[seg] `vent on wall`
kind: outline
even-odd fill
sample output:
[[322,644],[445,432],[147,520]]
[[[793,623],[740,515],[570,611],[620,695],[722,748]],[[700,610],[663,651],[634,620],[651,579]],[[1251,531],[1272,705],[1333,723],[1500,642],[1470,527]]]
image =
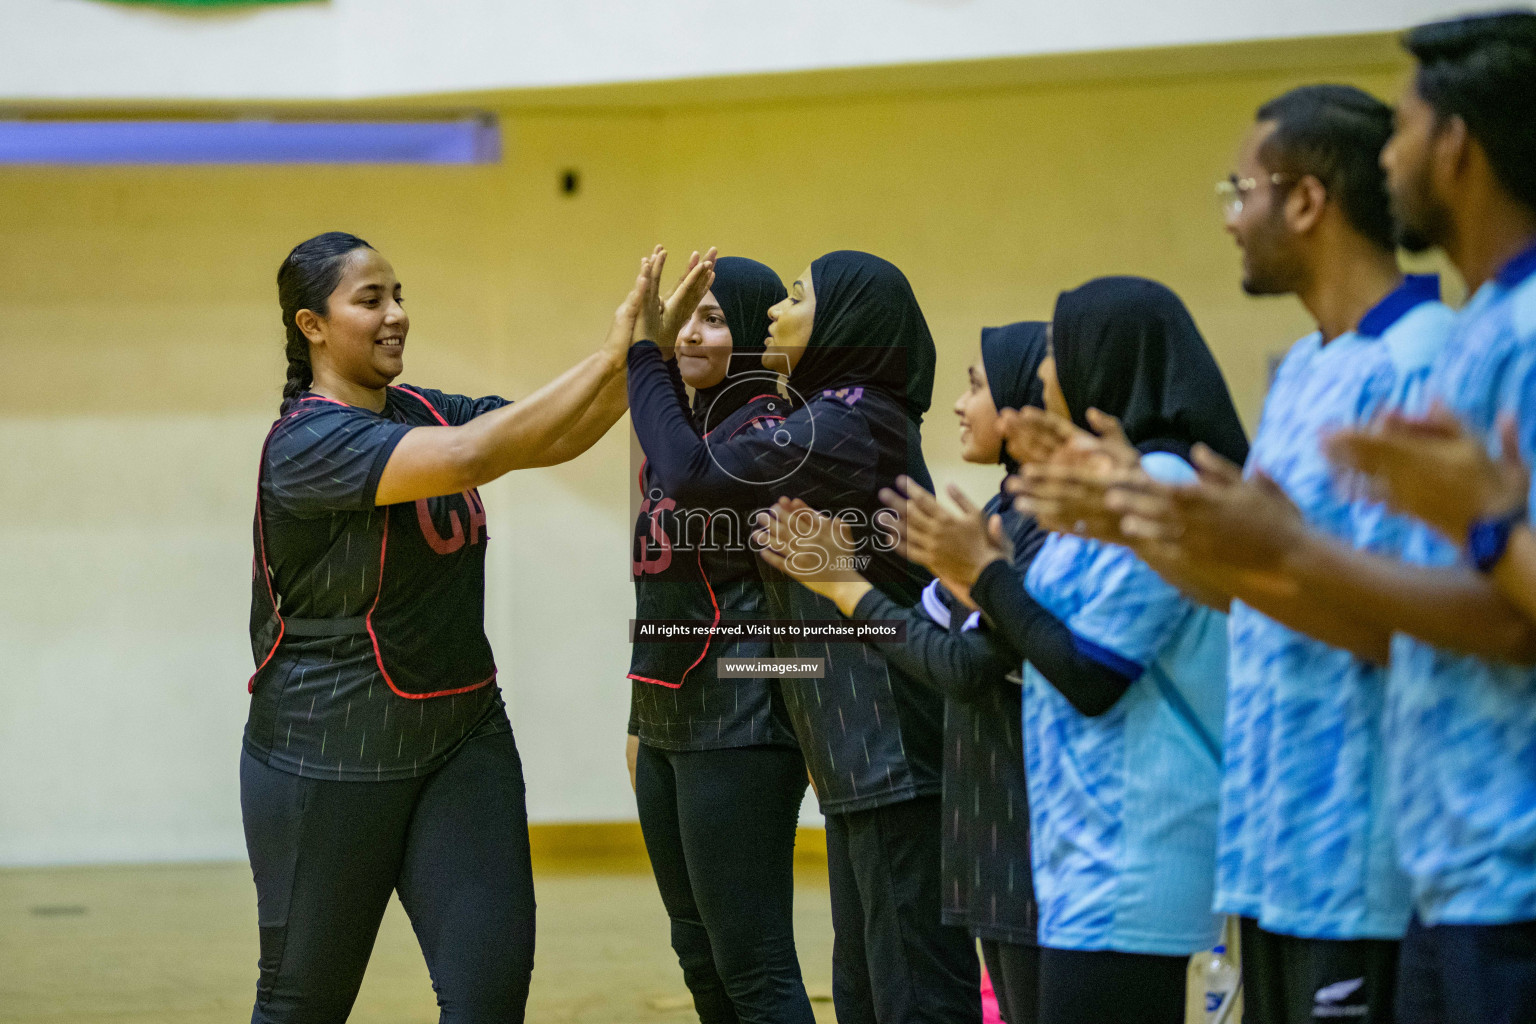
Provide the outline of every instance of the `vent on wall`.
[[87,165],[350,164],[488,164],[501,159],[500,130],[493,116],[477,116],[444,120],[0,120],[0,165]]

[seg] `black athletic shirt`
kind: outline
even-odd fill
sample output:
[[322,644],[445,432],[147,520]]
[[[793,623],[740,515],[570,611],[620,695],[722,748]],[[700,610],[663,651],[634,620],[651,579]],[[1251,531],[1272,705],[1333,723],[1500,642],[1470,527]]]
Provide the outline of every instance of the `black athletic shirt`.
[[[628,676],[632,681],[631,733],[650,746],[671,750],[708,750],[759,745],[796,746],[783,697],[774,683],[764,678],[718,678],[718,658],[763,658],[774,654],[771,640],[741,638],[694,642],[636,643]],[[669,619],[726,624],[768,618],[758,558],[747,543],[751,527],[745,516],[728,512],[715,517],[701,516],[669,497],[648,461],[639,474],[642,500],[636,524],[634,567],[638,620]],[[746,402],[712,427],[711,439],[731,439],[747,432],[771,432],[783,422],[788,403],[777,394],[764,394]],[[667,364],[676,397],[686,399],[674,361]]]
[[[881,506],[876,493],[904,472],[932,486],[915,440],[916,430],[882,394],[856,387],[813,396],[773,432],[743,432],[725,443],[705,445],[692,428],[686,408],[678,402],[659,349],[648,341],[629,349],[629,389],[632,421],[658,478],[680,504],[728,507],[747,512],[769,506],[781,494],[797,495],[819,510],[863,512],[866,523]],[[942,699],[936,691],[910,680],[875,649],[860,643],[832,644],[819,642],[778,644],[777,656],[826,659],[824,679],[786,679],[780,685],[823,812],[843,814],[940,792]],[[773,619],[838,621],[842,616],[831,602],[764,566],[761,570]],[[914,604],[930,576],[886,550],[869,548],[873,560],[865,576],[900,603]],[[887,436],[894,422],[911,434],[899,440]]]
[[[252,756],[274,768],[309,777],[348,781],[379,781],[416,777],[437,769],[474,730],[506,731],[508,726],[483,625],[486,516],[475,491],[376,508],[378,481],[395,446],[413,426],[461,423],[509,403],[498,397],[473,399],[422,388],[391,387],[382,414],[307,393],[273,426],[261,462],[253,583],[252,640],[257,664],[244,746]],[[361,616],[372,629],[327,636],[300,635],[302,622],[357,621]],[[270,611],[274,599],[285,627],[280,644]],[[263,553],[272,588],[261,578]]]

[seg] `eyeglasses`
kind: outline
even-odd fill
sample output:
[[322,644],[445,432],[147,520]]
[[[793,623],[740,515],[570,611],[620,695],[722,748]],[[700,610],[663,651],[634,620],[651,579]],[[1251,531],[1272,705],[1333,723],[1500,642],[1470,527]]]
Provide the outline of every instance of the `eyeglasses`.
[[1248,177],[1239,178],[1235,173],[1216,183],[1215,192],[1227,216],[1235,216],[1241,213],[1247,195],[1264,183],[1279,185],[1295,180],[1292,176],[1277,172],[1263,179]]

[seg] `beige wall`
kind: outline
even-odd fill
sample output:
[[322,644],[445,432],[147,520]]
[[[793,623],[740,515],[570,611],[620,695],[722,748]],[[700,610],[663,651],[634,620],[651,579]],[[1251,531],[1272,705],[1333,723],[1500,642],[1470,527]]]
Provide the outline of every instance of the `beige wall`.
[[[1231,72],[874,97],[596,111],[509,109],[504,165],[469,169],[144,169],[101,171],[0,170],[0,462],[0,863],[240,855],[235,769],[250,661],[244,633],[254,463],[284,375],[272,274],[290,245],[320,230],[343,228],[365,236],[396,262],[414,319],[405,380],[468,392],[522,395],[594,346],[651,239],[757,257],[789,277],[829,248],[866,248],[907,270],[940,345],[939,380],[926,445],[937,476],[965,480],[978,495],[995,485],[995,471],[957,467],[949,407],[982,325],[1049,315],[1054,293],[1101,272],[1158,276],[1185,296],[1214,347],[1250,424],[1261,399],[1266,361],[1309,327],[1293,301],[1245,299],[1210,190],[1257,102],[1304,78],[1279,72]],[[489,626],[528,770],[530,810],[536,820],[624,819],[633,811],[619,755],[626,712],[628,443],[618,429],[575,465],[521,474],[486,488],[493,537]],[[1329,73],[1390,96],[1396,71],[1377,62]],[[560,196],[556,178],[568,166],[582,173],[580,195]]]

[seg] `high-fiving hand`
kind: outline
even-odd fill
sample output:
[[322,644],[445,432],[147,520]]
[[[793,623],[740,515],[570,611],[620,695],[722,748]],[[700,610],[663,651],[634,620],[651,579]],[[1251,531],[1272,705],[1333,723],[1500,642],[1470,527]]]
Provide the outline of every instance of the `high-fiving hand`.
[[600,350],[616,368],[621,369],[625,364],[627,350],[634,342],[642,306],[649,284],[650,257],[641,259],[640,270],[630,291],[616,309],[613,322]]
[[664,300],[660,295],[660,279],[669,253],[658,244],[651,255],[641,261],[641,275],[645,282],[645,289],[640,302],[633,340],[650,340],[657,344],[666,358],[671,358],[677,336],[713,283],[713,266],[717,250],[711,247],[702,258],[697,251],[692,254],[685,274]]

